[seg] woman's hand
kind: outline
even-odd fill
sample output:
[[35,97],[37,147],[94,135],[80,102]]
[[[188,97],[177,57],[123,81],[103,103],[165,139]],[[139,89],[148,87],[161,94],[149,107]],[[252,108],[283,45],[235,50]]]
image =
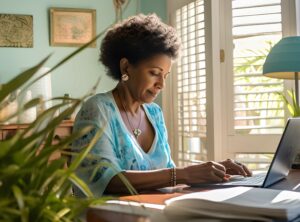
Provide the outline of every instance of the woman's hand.
[[188,184],[194,184],[212,182],[220,182],[225,181],[226,170],[224,166],[221,164],[216,162],[210,161],[209,162],[205,162],[200,164],[188,166],[184,168],[183,169],[185,176],[185,183]]
[[227,159],[227,160],[219,162],[222,165],[226,168],[226,174],[235,175],[252,176],[252,172],[243,164],[239,162],[235,161],[231,159]]

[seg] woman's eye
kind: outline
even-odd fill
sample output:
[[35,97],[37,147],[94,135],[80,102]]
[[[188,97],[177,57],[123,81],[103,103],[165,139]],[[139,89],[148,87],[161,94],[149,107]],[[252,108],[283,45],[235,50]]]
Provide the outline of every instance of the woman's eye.
[[151,75],[155,76],[159,76],[159,73],[153,72],[151,72]]

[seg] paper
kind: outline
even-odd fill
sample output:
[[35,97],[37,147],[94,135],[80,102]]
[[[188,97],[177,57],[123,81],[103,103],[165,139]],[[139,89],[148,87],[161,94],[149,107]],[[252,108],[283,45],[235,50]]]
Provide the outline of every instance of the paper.
[[197,216],[209,216],[221,218],[228,218],[223,215],[229,215],[229,218],[242,219],[243,217],[253,219],[253,217],[257,217],[264,221],[273,218],[287,220],[291,220],[300,215],[300,193],[291,191],[285,191],[261,188],[241,187],[233,187],[231,188],[217,189],[213,190],[193,193],[184,195],[167,200],[166,205],[165,212],[170,215]]

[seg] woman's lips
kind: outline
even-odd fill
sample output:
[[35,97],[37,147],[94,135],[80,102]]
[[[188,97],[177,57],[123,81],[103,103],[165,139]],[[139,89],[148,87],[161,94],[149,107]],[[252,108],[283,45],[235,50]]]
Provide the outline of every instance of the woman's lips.
[[153,92],[149,90],[149,92],[148,90],[149,93],[152,97],[156,98],[159,93],[159,91],[155,92]]

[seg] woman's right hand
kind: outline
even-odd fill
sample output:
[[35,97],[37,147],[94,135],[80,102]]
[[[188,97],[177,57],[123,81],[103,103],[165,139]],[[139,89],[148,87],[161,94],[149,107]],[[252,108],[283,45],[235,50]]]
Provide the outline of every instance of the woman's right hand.
[[185,179],[185,183],[188,184],[208,183],[209,182],[219,182],[226,181],[226,170],[224,166],[219,163],[212,161],[208,161],[210,162],[205,162],[200,164],[188,166],[183,168],[183,171]]

